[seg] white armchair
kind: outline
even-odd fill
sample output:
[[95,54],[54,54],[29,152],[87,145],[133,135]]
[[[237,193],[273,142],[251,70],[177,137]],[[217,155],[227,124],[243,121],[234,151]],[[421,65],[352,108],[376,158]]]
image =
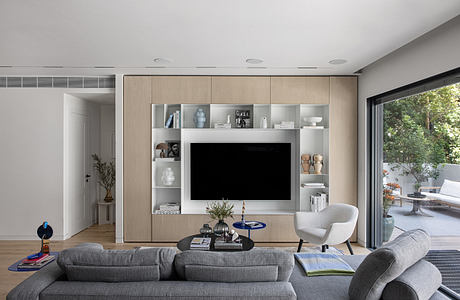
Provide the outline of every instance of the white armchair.
[[346,242],[350,253],[353,254],[349,239],[353,233],[358,217],[358,210],[355,206],[344,204],[335,204],[330,206],[319,212],[296,212],[294,220],[295,230],[300,239],[297,252],[300,252],[304,241],[305,241],[315,244],[322,245],[322,252],[325,252],[329,245],[334,245]]

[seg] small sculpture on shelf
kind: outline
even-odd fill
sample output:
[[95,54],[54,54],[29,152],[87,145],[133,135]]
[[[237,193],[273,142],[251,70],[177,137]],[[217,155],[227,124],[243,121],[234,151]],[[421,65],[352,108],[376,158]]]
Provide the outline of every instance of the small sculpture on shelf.
[[323,156],[319,154],[315,154],[314,153],[313,158],[314,174],[318,174],[316,175],[322,174],[321,172],[323,164]]
[[206,120],[206,114],[202,108],[198,108],[195,113],[194,121],[196,128],[203,128],[205,124]]
[[165,143],[161,143],[157,144],[157,145],[155,149],[157,150],[161,150],[160,154],[160,158],[166,158],[166,155],[165,150],[169,149],[168,148],[168,145]]
[[309,154],[303,154],[301,157],[301,163],[303,170],[303,174],[310,174],[311,159],[311,155]]

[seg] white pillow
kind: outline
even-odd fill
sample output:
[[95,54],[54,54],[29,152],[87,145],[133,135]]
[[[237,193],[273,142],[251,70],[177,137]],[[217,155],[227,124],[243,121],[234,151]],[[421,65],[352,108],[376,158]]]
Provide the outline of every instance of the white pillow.
[[460,198],[460,182],[454,181],[449,180],[445,179],[442,186],[440,190],[440,194],[456,197]]

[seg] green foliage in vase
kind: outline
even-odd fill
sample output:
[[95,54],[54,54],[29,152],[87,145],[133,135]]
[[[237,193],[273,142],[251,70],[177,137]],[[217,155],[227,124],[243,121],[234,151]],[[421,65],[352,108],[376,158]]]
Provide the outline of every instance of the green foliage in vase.
[[212,219],[217,220],[224,220],[224,219],[229,217],[233,218],[233,211],[234,205],[229,203],[228,201],[222,200],[224,201],[219,201],[213,202],[207,205],[206,210],[206,211],[210,216]]
[[94,163],[94,167],[98,173],[99,180],[98,181],[99,184],[107,190],[105,191],[110,191],[113,187],[115,183],[115,165],[113,161],[109,162],[110,163],[104,162],[103,162],[97,154],[92,154],[92,157],[95,162]]
[[437,178],[439,174],[438,165],[446,163],[460,164],[460,84],[455,84],[430,91],[400,99],[384,105],[384,161],[395,165],[392,170],[398,169],[403,176],[412,175],[416,182],[415,186],[416,190],[430,178]]

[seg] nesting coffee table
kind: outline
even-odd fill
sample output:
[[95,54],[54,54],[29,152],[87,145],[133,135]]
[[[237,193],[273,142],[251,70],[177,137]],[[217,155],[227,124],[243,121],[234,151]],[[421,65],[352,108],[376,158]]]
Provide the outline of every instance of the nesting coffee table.
[[418,215],[428,217],[433,217],[432,215],[428,214],[422,210],[422,204],[428,202],[433,201],[434,199],[427,196],[428,197],[423,198],[419,198],[411,197],[406,195],[406,196],[400,195],[402,196],[398,196],[403,200],[413,201],[412,202],[413,206],[411,211],[405,214],[407,216],[414,215]]
[[[246,251],[251,250],[254,246],[254,242],[250,239],[247,237],[240,235],[239,234],[239,238],[241,238],[242,244],[242,249],[232,250],[234,249],[216,250],[214,247],[214,243],[217,235],[211,234],[207,236],[211,238],[211,240],[210,249],[205,251]],[[190,244],[193,238],[198,237],[203,238],[201,237],[205,237],[201,234],[195,234],[197,235],[192,235],[184,238],[177,243],[177,248],[182,251],[190,250]]]

